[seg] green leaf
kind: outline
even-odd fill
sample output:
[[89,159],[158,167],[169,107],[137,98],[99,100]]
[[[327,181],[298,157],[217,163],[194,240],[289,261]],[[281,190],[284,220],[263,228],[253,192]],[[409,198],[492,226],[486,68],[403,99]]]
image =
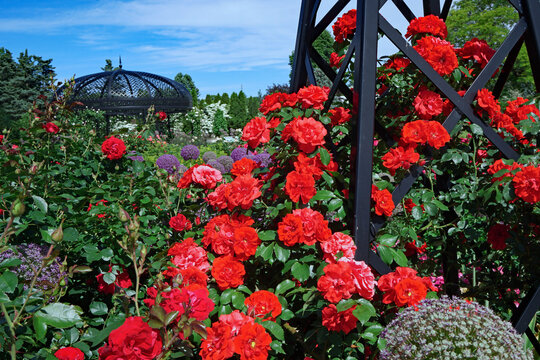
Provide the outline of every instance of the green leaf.
[[291,251],[277,244],[274,247],[274,252],[276,256],[276,257],[280,262],[285,263],[289,258]]
[[39,210],[40,210],[44,213],[47,213],[48,207],[48,205],[46,201],[41,197],[34,195],[32,195],[32,197],[36,206],[37,206]]
[[36,335],[37,340],[41,340],[44,339],[47,329],[47,325],[45,321],[39,314],[40,313],[36,313],[32,318],[34,330]]
[[275,338],[278,340],[283,341],[284,339],[284,331],[282,327],[276,323],[272,321],[263,321],[262,323],[263,327],[269,331],[273,336]]
[[433,202],[432,203],[436,205],[440,210],[444,211],[448,211],[449,209],[448,207],[441,202],[435,199],[431,201]]
[[18,282],[18,280],[17,275],[9,271],[5,271],[0,278],[0,291],[2,292],[9,293],[13,293],[17,286]]
[[363,324],[369,320],[370,318],[376,314],[376,311],[374,307],[371,303],[371,302],[365,299],[359,299],[358,302],[357,307],[353,311],[353,315]]
[[260,249],[259,257],[260,256],[266,261],[267,261],[272,257],[274,245],[276,243],[270,243],[268,246],[260,245],[258,251],[258,253]]
[[115,274],[111,272],[108,272],[103,274],[103,278],[104,282],[108,284],[112,284],[114,283],[116,279],[116,275]]
[[226,289],[221,295],[220,300],[220,304],[222,305],[226,305],[230,303],[232,299],[232,294],[233,296],[234,290],[232,289]]
[[291,280],[287,279],[286,279],[276,286],[275,295],[279,295],[284,293],[289,290],[295,287],[296,285],[296,283]]
[[377,241],[378,241],[380,245],[384,245],[387,246],[392,247],[396,244],[398,237],[397,235],[385,234],[379,237],[378,237]]
[[416,220],[420,220],[423,214],[423,212],[421,206],[414,206],[411,213],[414,219]]
[[38,313],[40,317],[42,317],[46,324],[54,327],[61,328],[68,328],[75,325],[77,322],[81,321],[79,314],[80,311],[76,309],[73,305],[71,305],[60,303],[54,303],[48,305],[41,309]]
[[396,263],[400,266],[402,267],[406,267],[408,264],[408,260],[403,251],[396,249],[391,249],[393,252],[393,258]]
[[294,318],[294,312],[288,309],[284,309],[280,315],[279,318],[284,321],[287,321],[293,318]]
[[345,311],[351,308],[356,305],[356,301],[352,299],[347,299],[349,300],[341,300],[336,306],[336,310],[339,312]]
[[232,304],[235,308],[240,310],[241,309],[244,307],[245,296],[240,292],[235,291],[232,296]]
[[305,264],[300,263],[296,263],[292,266],[291,271],[292,274],[298,281],[302,282],[306,281],[309,277],[310,273],[309,266]]
[[274,231],[268,230],[270,231],[262,231],[258,232],[259,239],[263,241],[270,241],[275,239],[276,237],[276,232]]
[[0,263],[0,269],[5,268],[15,267],[21,264],[22,262],[20,259],[16,258],[8,258],[1,262]]
[[427,213],[431,216],[436,216],[438,212],[437,206],[432,203],[433,202],[429,202],[424,204],[424,207]]
[[316,194],[312,197],[311,201],[328,200],[334,198],[335,196],[333,192],[328,190],[318,190]]
[[392,263],[393,259],[393,255],[392,253],[391,248],[388,247],[383,245],[381,245],[377,247],[377,251],[379,255],[383,261],[384,262],[389,265]]
[[326,166],[330,163],[331,158],[329,153],[325,148],[321,147],[319,148],[319,152],[322,164]]
[[7,294],[4,293],[6,292],[0,291],[0,303],[9,303],[10,301],[10,300]]
[[95,301],[91,303],[89,308],[91,313],[96,316],[103,315],[107,314],[108,310],[108,308],[106,304],[102,302]]
[[72,227],[70,227],[63,230],[64,235],[63,238],[64,241],[71,242],[78,240],[79,234],[78,230]]

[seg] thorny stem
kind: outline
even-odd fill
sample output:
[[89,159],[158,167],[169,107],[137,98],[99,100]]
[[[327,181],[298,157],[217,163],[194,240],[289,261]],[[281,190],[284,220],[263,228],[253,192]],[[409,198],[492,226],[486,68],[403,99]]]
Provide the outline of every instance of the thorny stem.
[[139,269],[137,265],[136,256],[135,252],[137,251],[134,248],[131,255],[131,259],[134,265],[136,278],[135,297],[134,302],[135,300],[135,305],[136,311],[138,316],[141,316],[138,302],[138,298],[140,282],[140,278]]
[[8,316],[8,312],[3,303],[0,303],[0,309],[3,313],[7,323],[10,330],[11,338],[12,338],[10,352],[11,359],[14,360],[16,359],[16,338],[15,327],[9,315]]

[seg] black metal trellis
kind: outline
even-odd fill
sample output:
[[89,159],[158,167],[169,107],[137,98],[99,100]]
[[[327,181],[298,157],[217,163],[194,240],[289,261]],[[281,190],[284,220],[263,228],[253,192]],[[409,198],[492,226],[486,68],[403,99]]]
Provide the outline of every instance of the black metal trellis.
[[[308,83],[316,84],[312,61],[318,66],[333,83],[325,109],[329,108],[338,90],[355,106],[353,113],[357,114],[354,123],[352,151],[356,153],[354,177],[350,194],[354,197],[354,225],[352,230],[357,247],[356,258],[365,261],[381,274],[392,271],[369,246],[385,222],[383,217],[371,215],[371,198],[373,142],[374,131],[387,140],[385,132],[375,119],[375,100],[378,33],[383,33],[455,106],[442,124],[449,133],[464,116],[482,129],[484,135],[508,158],[516,160],[520,155],[496,133],[492,128],[477,117],[471,105],[479,89],[484,87],[498,68],[504,63],[493,90],[494,96],[499,97],[521,47],[525,44],[528,52],[536,88],[540,92],[540,0],[507,0],[517,10],[520,19],[491,59],[474,81],[463,97],[459,96],[455,90],[423,59],[403,37],[378,11],[388,0],[356,0],[357,17],[356,31],[337,74],[312,46],[313,42],[336,18],[351,0],[337,0],[331,9],[316,23],[317,13],[322,0],[302,0],[291,81],[291,91],[295,92]],[[528,326],[534,315],[540,307],[540,289],[537,284],[514,313],[513,324],[518,332],[527,334],[539,354],[540,344]],[[413,166],[407,175],[391,194],[395,205],[403,199],[423,170],[422,166]],[[441,9],[440,0],[423,0],[424,15],[434,14],[446,20],[453,1],[445,0]],[[355,60],[354,67],[354,91],[350,90],[342,80],[354,54]],[[415,16],[404,0],[391,0],[406,19],[410,22]]]

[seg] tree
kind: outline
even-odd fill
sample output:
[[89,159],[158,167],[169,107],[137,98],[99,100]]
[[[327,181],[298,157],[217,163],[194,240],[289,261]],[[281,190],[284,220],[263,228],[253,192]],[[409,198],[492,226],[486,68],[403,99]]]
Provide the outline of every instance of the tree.
[[[332,36],[328,30],[324,30],[321,34],[313,43],[313,47],[321,56],[324,60],[329,61],[330,56],[333,51],[334,53],[333,43],[334,45],[334,40]],[[328,86],[328,83],[331,83],[327,76],[322,72],[316,64],[313,64],[314,68],[315,80],[317,81],[317,85],[322,86]],[[294,60],[294,50],[289,57],[289,64],[291,68],[291,71],[289,75],[290,80],[292,76],[292,68]],[[319,71],[316,70],[319,69]]]
[[261,101],[260,101],[258,97],[249,97],[247,103],[247,114],[248,119],[251,119],[255,117],[259,114],[259,109]]
[[184,85],[190,93],[192,97],[193,102],[195,105],[198,101],[198,99],[200,94],[199,90],[195,85],[190,75],[179,72],[175,77],[174,80]]
[[51,77],[54,77],[54,67],[51,66],[52,59],[45,60],[39,56],[33,55],[29,55],[27,50],[21,53],[15,62],[10,51],[4,48],[0,48],[0,114],[1,127],[11,127],[11,122],[20,118],[30,107],[35,99],[41,94],[48,94]]
[[[512,27],[516,24],[519,19],[518,13],[512,5],[506,0],[461,0],[456,2],[450,12],[446,23],[448,30],[448,41],[452,42],[457,47],[461,47],[467,41],[475,37],[486,41],[492,48],[497,49],[503,42]],[[512,72],[508,80],[503,97],[507,94],[512,93],[513,97],[520,96],[528,97],[533,96],[535,92],[534,82],[530,65],[525,47],[523,46],[517,58]]]
[[121,68],[119,67],[113,67],[111,59],[107,59],[105,60],[106,64],[105,66],[101,68],[101,70],[106,71],[115,71]]
[[213,125],[212,131],[214,135],[218,136],[221,134],[221,130],[227,131],[228,127],[227,120],[224,115],[224,112],[220,109],[218,109],[215,114],[214,116]]
[[230,99],[228,93],[223,93],[221,97],[221,102],[228,105],[230,101]]

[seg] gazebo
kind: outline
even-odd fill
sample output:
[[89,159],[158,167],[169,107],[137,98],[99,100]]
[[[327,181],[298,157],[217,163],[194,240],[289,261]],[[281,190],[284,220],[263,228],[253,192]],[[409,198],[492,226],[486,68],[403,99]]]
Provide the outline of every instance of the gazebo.
[[[86,107],[104,112],[106,121],[106,133],[110,133],[110,116],[121,115],[143,116],[152,105],[156,112],[162,111],[168,114],[172,113],[189,111],[193,104],[190,93],[183,84],[162,76],[145,72],[123,70],[121,63],[118,70],[108,71],[83,76],[75,79],[73,90],[69,97],[69,102],[80,102]],[[59,96],[64,92],[65,86],[58,90]],[[171,126],[169,118],[167,121],[169,133]]]

